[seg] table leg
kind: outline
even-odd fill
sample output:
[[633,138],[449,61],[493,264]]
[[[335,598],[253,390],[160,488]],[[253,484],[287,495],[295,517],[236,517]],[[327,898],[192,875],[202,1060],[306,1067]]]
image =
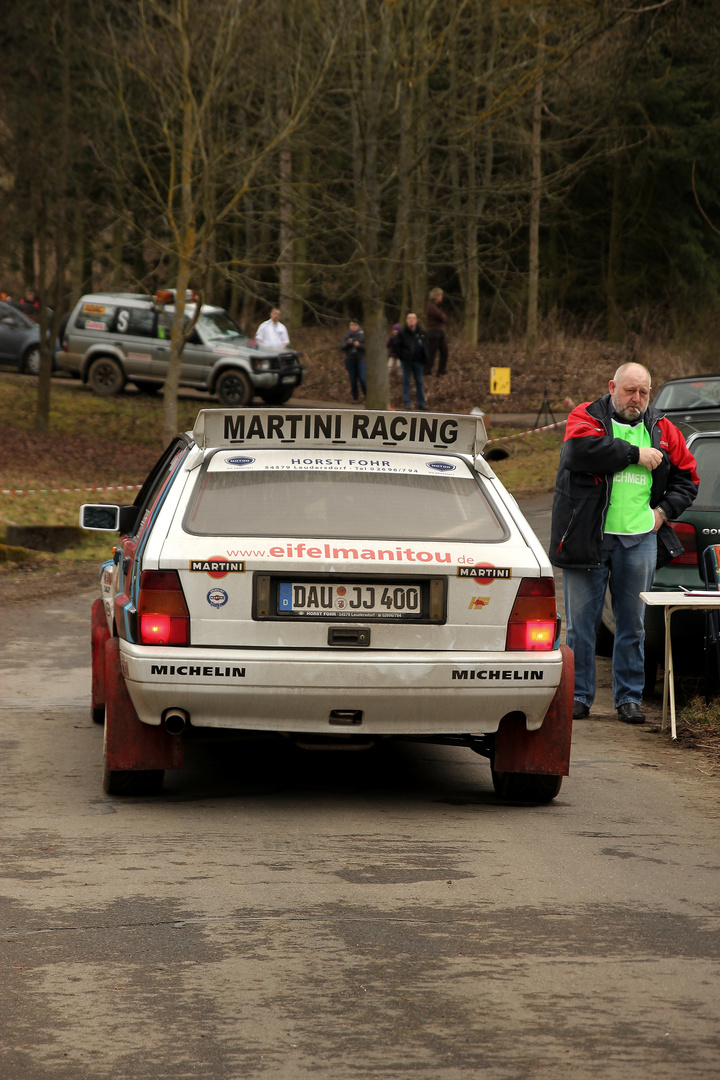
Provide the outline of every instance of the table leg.
[[669,694],[669,682],[671,658],[670,657],[671,648],[669,619],[668,614],[668,608],[666,607],[664,612],[665,634],[664,668],[663,683],[663,702],[661,726],[661,730],[664,731],[667,723],[667,718]]
[[669,606],[666,609],[666,677],[668,681],[669,699],[670,705],[671,739],[677,740],[674,676],[674,672],[670,626],[671,616],[674,609]]

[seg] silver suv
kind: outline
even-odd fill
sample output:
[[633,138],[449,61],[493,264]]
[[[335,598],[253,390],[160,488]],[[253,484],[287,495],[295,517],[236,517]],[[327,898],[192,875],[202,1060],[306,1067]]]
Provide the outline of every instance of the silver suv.
[[[153,392],[161,388],[167,375],[175,294],[165,290],[153,298],[143,294],[101,293],[82,296],[67,322],[62,338],[62,348],[57,354],[57,367],[78,376],[99,396],[110,396],[120,393],[129,380],[142,391]],[[192,333],[183,350],[179,384],[214,393],[226,406],[245,407],[256,395],[269,405],[281,404],[290,399],[295,388],[302,383],[303,369],[295,351],[261,346],[250,340],[222,308],[204,305]],[[192,320],[196,308],[191,302],[185,305],[186,320]]]

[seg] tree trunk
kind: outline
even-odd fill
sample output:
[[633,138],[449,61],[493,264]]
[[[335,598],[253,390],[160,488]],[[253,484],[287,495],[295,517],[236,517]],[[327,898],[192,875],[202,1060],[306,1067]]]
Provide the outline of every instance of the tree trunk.
[[[534,88],[532,122],[531,147],[531,182],[529,238],[528,306],[525,351],[529,358],[536,356],[538,340],[539,249],[539,231],[542,175],[541,162],[543,77],[539,74]],[[544,28],[541,22],[538,28],[537,61],[538,72],[542,71],[544,35]],[[540,13],[540,19],[544,19],[544,13]]]
[[367,373],[367,387],[366,404],[368,409],[384,410],[389,407],[389,383],[386,342],[388,333],[387,329],[384,303],[380,300],[365,306],[365,330]]
[[608,254],[606,278],[607,312],[607,339],[612,342],[622,342],[625,338],[626,332],[621,313],[618,294],[622,260],[622,230],[623,220],[622,185],[623,171],[620,153],[616,153],[613,159],[613,179],[608,246]]

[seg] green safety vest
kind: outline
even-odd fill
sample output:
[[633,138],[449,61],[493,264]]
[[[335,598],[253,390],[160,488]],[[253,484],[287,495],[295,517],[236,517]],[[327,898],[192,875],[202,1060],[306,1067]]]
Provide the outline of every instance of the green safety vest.
[[[654,526],[654,514],[649,504],[650,500],[652,476],[650,469],[639,464],[632,464],[614,475],[611,497],[605,523],[605,533],[632,535],[650,532]],[[638,447],[651,447],[651,436],[642,422],[632,426],[620,423],[613,419],[612,424],[614,438],[618,438]]]

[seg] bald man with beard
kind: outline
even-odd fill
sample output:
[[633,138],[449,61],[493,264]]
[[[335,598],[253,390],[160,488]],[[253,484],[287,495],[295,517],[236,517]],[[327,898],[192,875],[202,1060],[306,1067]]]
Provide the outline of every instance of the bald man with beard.
[[588,717],[596,690],[595,635],[601,619],[606,589],[609,583],[616,626],[613,659],[613,700],[620,721],[633,724],[645,722],[641,706],[644,683],[644,603],[638,595],[652,587],[656,566],[677,556],[683,550],[666,521],[677,518],[695,499],[699,483],[694,460],[679,429],[649,403],[651,387],[650,371],[639,363],[622,364],[609,382],[609,394],[578,406],[569,415],[559,465],[552,512],[550,561],[563,570],[567,641],[575,656],[574,720]]

